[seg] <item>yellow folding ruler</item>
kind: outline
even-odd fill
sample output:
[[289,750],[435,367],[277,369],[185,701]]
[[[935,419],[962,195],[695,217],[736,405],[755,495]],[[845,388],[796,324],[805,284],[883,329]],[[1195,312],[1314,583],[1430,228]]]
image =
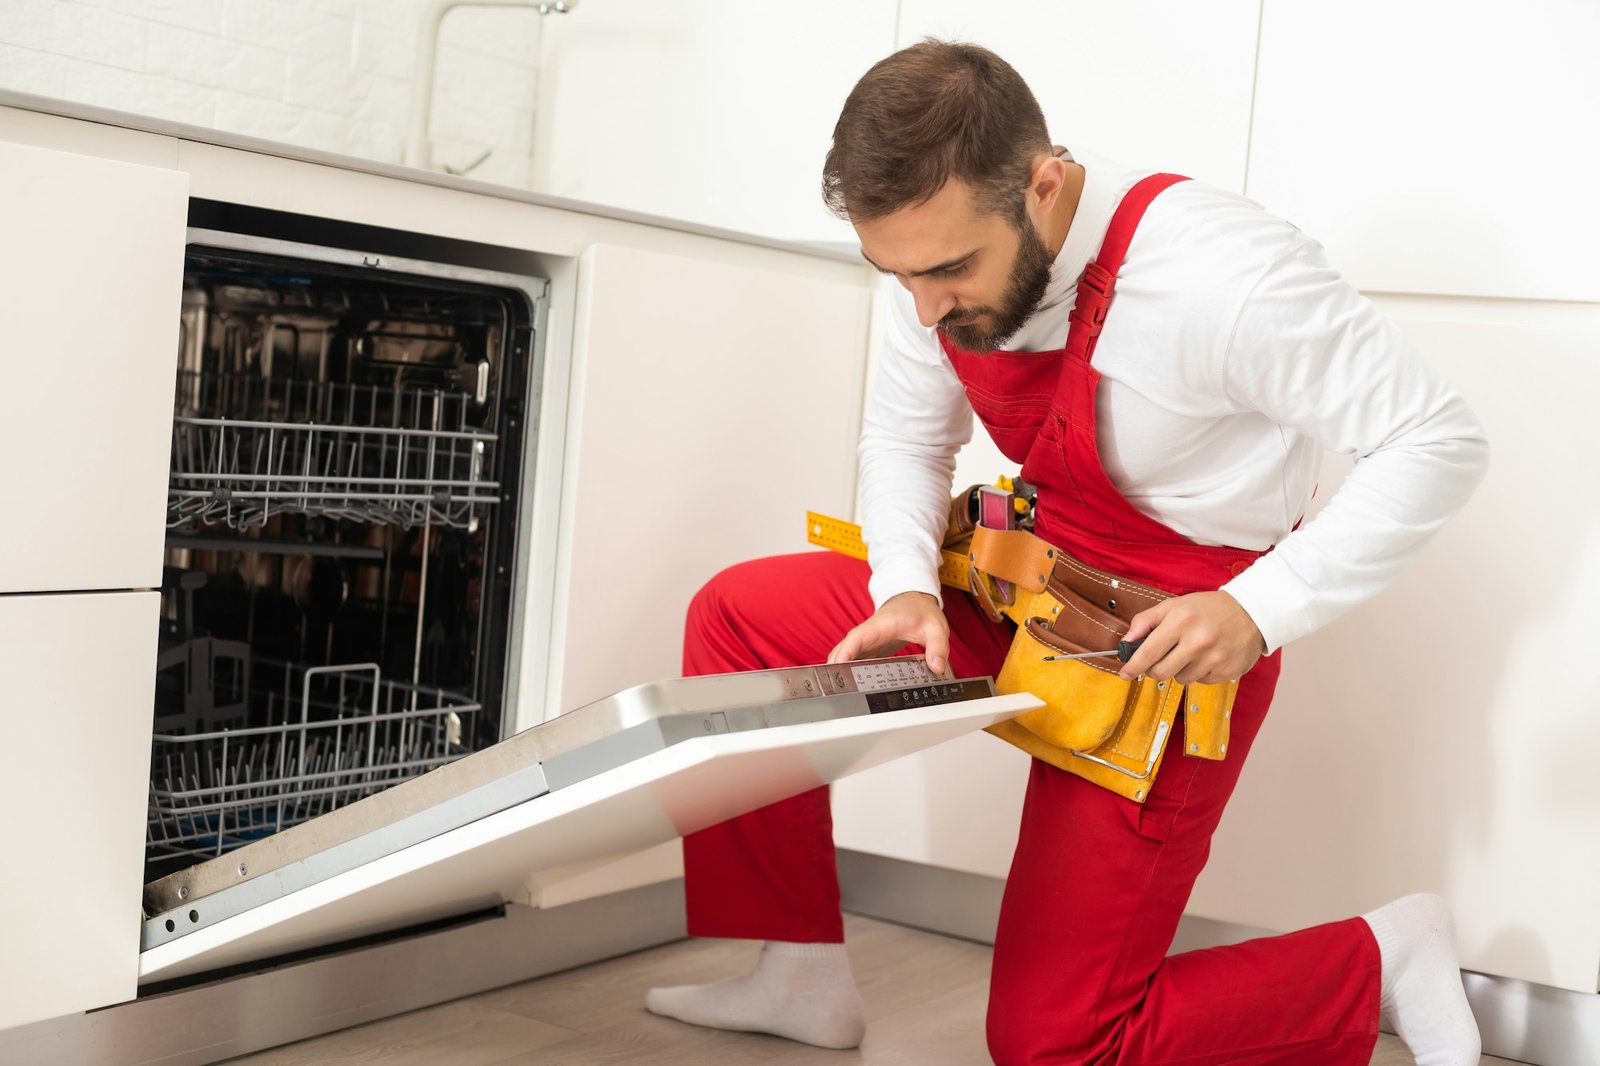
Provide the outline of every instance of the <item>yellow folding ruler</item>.
[[[858,525],[817,513],[807,511],[808,542],[832,550],[865,561],[868,553]],[[946,549],[942,551],[939,577],[942,584],[967,591],[970,563],[967,554]]]

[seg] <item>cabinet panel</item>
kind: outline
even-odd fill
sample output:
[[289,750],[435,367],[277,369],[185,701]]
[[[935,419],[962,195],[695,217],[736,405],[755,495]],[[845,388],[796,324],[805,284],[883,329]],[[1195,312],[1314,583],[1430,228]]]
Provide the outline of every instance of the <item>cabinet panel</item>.
[[154,587],[159,586],[179,318],[187,177],[176,172],[0,142],[0,338],[0,443],[9,519],[0,530],[0,592]]
[[1580,131],[1593,127],[1593,101],[1600,96],[1600,68],[1592,60],[1600,32],[1600,4],[1567,0],[1536,0],[1513,10],[1481,2],[1397,4],[1371,0],[1333,5],[1265,0],[1248,194],[1326,244],[1333,262],[1362,290],[1600,301],[1600,264],[1591,251],[1600,238],[1600,218],[1590,185],[1600,162],[1600,141]]
[[983,4],[951,0],[902,0],[898,46],[906,46],[927,35],[968,41],[993,49],[1019,71],[1038,99],[1055,142],[1092,152],[1132,165],[1175,171],[1237,191],[1243,189],[1260,0],[1237,0],[1199,5],[1173,5],[1141,0],[1004,0]]
[[6,857],[7,876],[0,879],[0,911],[8,919],[0,981],[0,1029],[120,1002],[135,994],[159,598],[154,591],[65,595],[0,597],[0,730],[7,739],[0,776],[0,849]]
[[871,292],[866,271],[842,267],[839,281],[609,246],[595,246],[581,259],[564,511],[567,516],[558,580],[556,639],[565,645],[550,657],[565,667],[557,709],[570,709],[631,685],[680,673],[683,621],[689,601],[703,583],[724,567],[758,556],[809,550],[803,526],[806,509],[848,514]]
[[854,241],[850,228],[827,213],[820,194],[821,169],[840,107],[857,78],[894,47],[895,0],[861,0],[821,4],[806,0],[674,0],[608,0],[585,8],[582,18],[543,20],[532,187],[543,192],[751,233],[795,240]]
[[[1284,679],[1191,901],[1191,913],[1257,927],[1289,929],[1359,913],[1407,892],[1438,891],[1456,908],[1465,968],[1593,993],[1600,964],[1600,782],[1591,763],[1600,743],[1600,703],[1588,678],[1600,632],[1592,607],[1600,593],[1600,504],[1573,458],[1589,453],[1592,398],[1600,389],[1600,307],[1389,299],[1379,305],[1459,387],[1487,426],[1493,455],[1487,479],[1466,508],[1380,598],[1285,651]],[[1336,478],[1324,477],[1323,500]]]

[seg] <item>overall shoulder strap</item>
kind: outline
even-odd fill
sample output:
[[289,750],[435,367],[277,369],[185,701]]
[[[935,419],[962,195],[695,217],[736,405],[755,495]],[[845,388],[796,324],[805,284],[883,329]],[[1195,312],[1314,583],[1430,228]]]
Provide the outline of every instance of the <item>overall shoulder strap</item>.
[[1114,294],[1116,279],[1134,234],[1147,208],[1156,196],[1173,185],[1189,179],[1179,175],[1161,173],[1148,176],[1135,184],[1118,204],[1097,257],[1088,264],[1078,286],[1076,303],[1070,315],[1069,333],[1065,347],[1068,357],[1090,361]]

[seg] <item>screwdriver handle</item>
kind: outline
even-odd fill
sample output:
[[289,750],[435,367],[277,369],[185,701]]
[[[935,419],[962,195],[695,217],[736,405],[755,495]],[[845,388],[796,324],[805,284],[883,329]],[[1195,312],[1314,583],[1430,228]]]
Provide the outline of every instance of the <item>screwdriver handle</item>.
[[1116,651],[1116,656],[1119,661],[1127,663],[1133,655],[1142,645],[1146,638],[1141,638],[1134,641],[1119,641]]

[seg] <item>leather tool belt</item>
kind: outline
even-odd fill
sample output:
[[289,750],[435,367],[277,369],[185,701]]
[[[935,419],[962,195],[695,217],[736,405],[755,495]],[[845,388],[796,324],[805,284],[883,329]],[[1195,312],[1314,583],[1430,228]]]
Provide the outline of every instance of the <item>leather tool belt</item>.
[[1239,682],[1188,685],[1144,677],[1124,681],[1115,655],[1085,660],[1045,661],[1047,656],[1114,648],[1135,616],[1171,594],[1087,566],[1024,529],[959,528],[952,522],[947,550],[966,540],[970,589],[992,619],[1007,615],[1019,626],[995,685],[999,693],[1029,692],[1047,704],[987,730],[1037,758],[1142,804],[1148,798],[1178,714],[1184,715],[1184,756],[1218,760],[1226,758],[1231,711]]

